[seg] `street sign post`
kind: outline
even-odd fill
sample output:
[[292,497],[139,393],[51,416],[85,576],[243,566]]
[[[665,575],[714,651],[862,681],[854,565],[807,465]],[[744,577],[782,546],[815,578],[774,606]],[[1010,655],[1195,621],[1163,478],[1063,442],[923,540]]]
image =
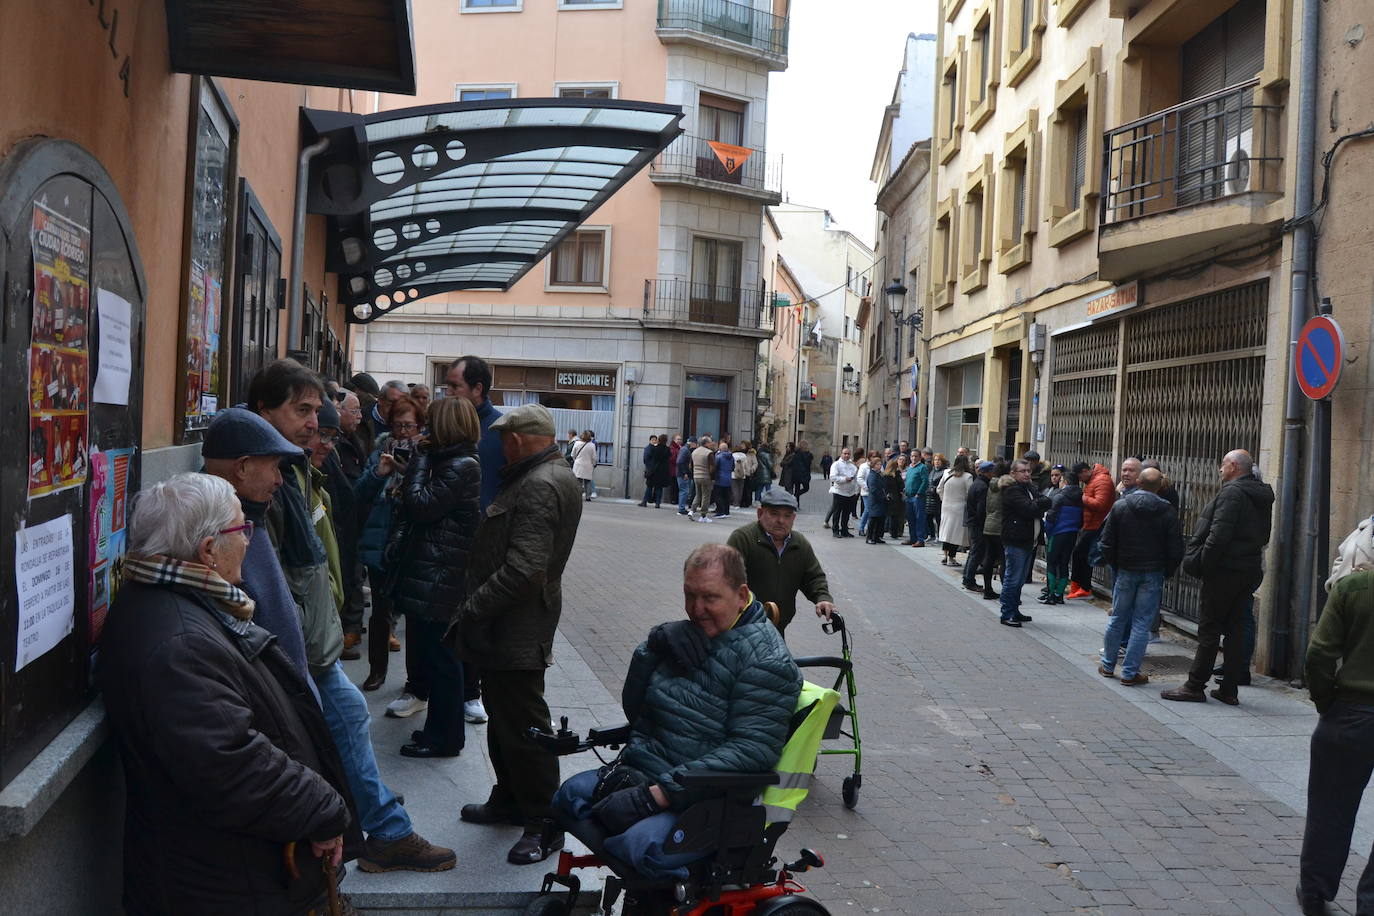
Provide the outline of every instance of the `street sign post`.
[[1295,367],[1299,386],[1303,394],[1310,399],[1319,401],[1329,396],[1337,385],[1341,374],[1344,357],[1345,345],[1343,334],[1339,325],[1330,317],[1319,315],[1309,320],[1303,327],[1297,338],[1294,355]]

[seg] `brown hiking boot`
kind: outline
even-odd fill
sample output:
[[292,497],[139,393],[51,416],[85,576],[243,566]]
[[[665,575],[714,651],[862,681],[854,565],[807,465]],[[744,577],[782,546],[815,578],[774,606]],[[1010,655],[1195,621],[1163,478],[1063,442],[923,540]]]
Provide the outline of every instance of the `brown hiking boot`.
[[1149,676],[1142,673],[1138,673],[1134,677],[1128,678],[1123,677],[1119,680],[1122,686],[1136,686],[1145,684],[1149,682]]
[[432,844],[415,832],[391,843],[384,843],[372,837],[367,838],[362,856],[358,859],[358,866],[363,872],[374,873],[404,870],[426,872],[436,872],[452,869],[456,863],[456,855],[453,850]]

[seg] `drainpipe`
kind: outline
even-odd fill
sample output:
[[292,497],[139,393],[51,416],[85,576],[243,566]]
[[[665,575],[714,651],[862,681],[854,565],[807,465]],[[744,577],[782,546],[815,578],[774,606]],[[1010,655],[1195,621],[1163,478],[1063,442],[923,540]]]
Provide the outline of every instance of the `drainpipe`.
[[[1306,405],[1297,382],[1295,361],[1296,337],[1309,315],[1309,282],[1314,260],[1312,224],[1304,221],[1294,232],[1291,276],[1288,383],[1282,451],[1279,517],[1280,534],[1276,547],[1280,576],[1275,588],[1276,612],[1271,614],[1271,672],[1301,677],[1314,583],[1315,533],[1319,527],[1309,518],[1301,543],[1297,544],[1298,518],[1298,474]],[[1308,215],[1313,205],[1316,152],[1316,107],[1320,2],[1303,2],[1300,38],[1302,49],[1299,74],[1294,202],[1294,213]],[[1304,509],[1310,517],[1319,508],[1310,500]],[[1287,601],[1288,614],[1277,612]]]
[[304,240],[310,164],[314,158],[325,151],[330,146],[330,140],[325,137],[302,149],[298,161],[288,295],[287,336],[286,350],[302,350],[303,343],[300,339],[300,329],[303,310],[303,283]]

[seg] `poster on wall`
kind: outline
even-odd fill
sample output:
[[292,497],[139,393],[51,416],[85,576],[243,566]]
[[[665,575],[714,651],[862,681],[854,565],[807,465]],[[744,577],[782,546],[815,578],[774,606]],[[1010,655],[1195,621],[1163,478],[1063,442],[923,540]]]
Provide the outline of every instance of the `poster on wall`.
[[29,471],[28,494],[30,498],[79,486],[85,482],[87,468],[89,376],[88,336],[90,308],[89,270],[91,246],[90,230],[39,203],[34,204],[31,237],[34,277],[32,329],[28,361],[29,389]]
[[119,578],[119,567],[127,547],[126,523],[129,474],[135,448],[105,450],[93,449],[90,456],[90,472],[91,478],[88,558],[90,564],[89,601],[90,632],[92,644],[98,641],[108,610],[117,590]]
[[15,670],[17,672],[52,649],[74,629],[74,561],[72,516],[64,515],[56,519],[17,531],[15,539],[15,562],[16,594],[18,603]]
[[187,327],[186,402],[184,406],[188,428],[199,428],[207,424],[217,409],[217,392],[219,388],[219,366],[221,282],[215,274],[197,261],[192,261],[190,269],[190,282]]

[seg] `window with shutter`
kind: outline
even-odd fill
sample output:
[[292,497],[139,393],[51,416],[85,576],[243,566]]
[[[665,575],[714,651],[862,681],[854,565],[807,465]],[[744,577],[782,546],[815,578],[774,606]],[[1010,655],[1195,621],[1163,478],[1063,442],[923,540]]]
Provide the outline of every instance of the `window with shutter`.
[[1078,209],[1082,204],[1088,157],[1089,121],[1089,112],[1086,106],[1078,109],[1073,115],[1073,140],[1072,157],[1068,174],[1068,205],[1070,211]]

